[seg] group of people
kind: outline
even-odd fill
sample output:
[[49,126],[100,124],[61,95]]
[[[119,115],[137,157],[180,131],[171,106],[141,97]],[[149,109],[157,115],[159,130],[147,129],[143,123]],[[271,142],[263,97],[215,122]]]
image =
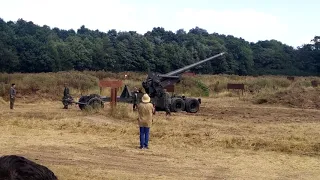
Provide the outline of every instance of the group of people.
[[[63,99],[64,109],[68,109],[68,105],[70,105],[72,100],[73,100],[70,94],[70,92],[69,88],[68,88],[66,83],[63,85],[65,86],[64,90],[64,94]],[[16,96],[16,87],[15,83],[12,83],[11,86],[9,93],[10,105],[10,109],[14,109],[14,105]]]
[[[133,96],[133,111],[136,111],[137,109],[137,105],[140,103],[141,99],[141,94],[144,94],[141,89],[142,88],[137,89],[139,88],[134,87]],[[164,89],[164,91],[162,95],[165,97],[163,97],[164,101],[165,107],[164,109],[166,113],[166,116],[171,115],[170,107],[171,103],[171,100],[169,92],[168,93],[166,89]]]
[[[138,122],[140,134],[140,149],[148,149],[149,136],[150,130],[153,120],[153,116],[155,113],[155,106],[151,103],[151,99],[148,94],[142,92],[142,90],[140,89],[135,88],[135,90],[133,96],[133,109],[134,111],[138,111]],[[71,96],[70,95],[70,91],[66,84],[65,83],[64,94],[63,99],[64,109],[68,109],[68,104],[69,106]],[[15,84],[13,83],[10,89],[10,109],[14,109],[14,105],[16,94]],[[166,115],[171,115],[170,108],[169,109],[170,103],[170,97],[169,93],[165,90],[164,94],[166,97],[166,105],[165,107]]]

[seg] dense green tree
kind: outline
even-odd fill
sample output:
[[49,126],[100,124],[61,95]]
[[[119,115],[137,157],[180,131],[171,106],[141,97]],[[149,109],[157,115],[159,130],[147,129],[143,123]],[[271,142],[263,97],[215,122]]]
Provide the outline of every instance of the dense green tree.
[[8,24],[1,19],[0,20],[0,72],[11,72],[18,71],[19,69],[19,59],[15,46],[15,34],[12,28],[10,28]]
[[311,40],[312,44],[303,44],[305,45],[299,47],[297,53],[298,59],[297,57],[296,65],[298,68],[307,74],[312,75],[320,75],[320,36],[315,36],[314,39]]
[[207,30],[197,27],[191,29],[187,32],[181,28],[175,32],[165,30],[163,27],[156,27],[144,34],[139,34],[135,31],[117,32],[114,28],[105,33],[98,30],[90,30],[83,25],[76,31],[72,29],[66,30],[44,26],[39,26],[30,21],[19,19],[15,22],[10,21],[6,22],[0,19],[0,72],[42,72],[80,70],[133,71],[153,71],[165,73],[199,61],[224,51],[226,55],[191,69],[198,73],[218,74],[219,73],[244,75],[267,74],[298,75],[320,75],[320,36],[314,36],[310,43],[302,45],[296,48],[286,45],[276,40],[259,41],[255,43],[250,43],[241,38],[215,33],[210,34]]

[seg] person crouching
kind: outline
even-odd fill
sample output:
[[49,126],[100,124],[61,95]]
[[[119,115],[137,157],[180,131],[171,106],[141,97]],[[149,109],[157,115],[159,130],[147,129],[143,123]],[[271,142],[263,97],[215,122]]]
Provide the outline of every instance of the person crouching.
[[142,97],[142,102],[138,104],[138,108],[137,106],[138,112],[138,123],[140,130],[140,149],[147,149],[149,148],[148,145],[149,138],[150,128],[152,124],[154,111],[155,111],[153,104],[150,102],[150,98],[148,94],[144,94]]

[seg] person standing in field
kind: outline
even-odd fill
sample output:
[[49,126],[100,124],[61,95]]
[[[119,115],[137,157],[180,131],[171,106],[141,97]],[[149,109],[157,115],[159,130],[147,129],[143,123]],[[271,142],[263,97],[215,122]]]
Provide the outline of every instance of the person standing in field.
[[14,105],[16,94],[15,84],[14,83],[11,85],[10,92],[10,109],[13,109],[14,107]]
[[167,93],[167,89],[164,89],[164,94],[165,108],[166,116],[171,115],[170,109],[171,103],[171,97],[169,93],[168,91]]
[[136,111],[137,110],[138,98],[138,90],[135,86],[133,96],[133,111]]
[[67,83],[65,83],[64,86],[64,93],[62,103],[63,101],[64,108],[62,109],[68,109],[68,105],[71,104],[72,99],[73,100],[71,96],[70,95],[70,91],[68,87],[67,88]]
[[149,147],[148,145],[150,132],[150,128],[152,124],[153,120],[154,108],[153,104],[150,102],[150,98],[148,94],[144,94],[142,97],[142,102],[138,104],[138,108],[137,106],[138,112],[138,122],[140,133],[140,149],[148,149]]

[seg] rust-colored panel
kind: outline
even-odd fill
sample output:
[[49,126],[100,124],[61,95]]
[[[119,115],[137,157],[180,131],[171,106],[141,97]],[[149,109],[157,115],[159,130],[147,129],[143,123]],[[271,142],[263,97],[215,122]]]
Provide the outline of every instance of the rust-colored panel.
[[116,105],[117,95],[117,88],[111,88],[111,101],[110,102],[112,106],[115,105]]
[[168,91],[166,92],[174,92],[174,85],[169,85],[164,88]]
[[123,84],[123,82],[119,80],[100,80],[99,85],[101,87],[108,87],[117,88],[122,86]]
[[227,85],[227,89],[239,89],[244,90],[244,84],[232,84],[228,83]]
[[183,75],[188,76],[195,76],[196,74],[192,72],[186,72],[184,73],[183,74]]
[[296,78],[292,76],[288,76],[287,79],[291,81],[294,81],[295,79]]

